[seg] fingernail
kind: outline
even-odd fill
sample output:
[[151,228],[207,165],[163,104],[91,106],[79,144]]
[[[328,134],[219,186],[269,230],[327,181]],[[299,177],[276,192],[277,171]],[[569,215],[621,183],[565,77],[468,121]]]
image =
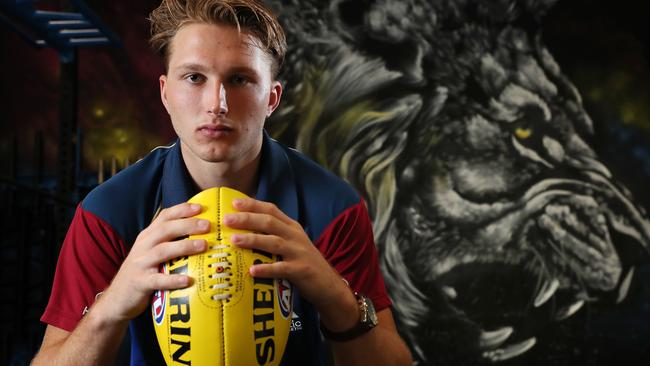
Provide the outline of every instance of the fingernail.
[[191,204],[190,206],[191,210],[196,211],[201,209],[201,205],[199,204]]
[[235,243],[239,243],[241,240],[241,236],[237,234],[232,234],[231,237],[231,242],[237,244]]
[[199,228],[204,229],[208,228],[209,226],[209,221],[207,220],[199,220],[198,224]]
[[224,216],[223,220],[225,224],[230,224],[235,222],[236,220],[235,216],[231,214],[228,214]]
[[188,276],[179,276],[177,279],[179,285],[182,286],[189,286],[191,283],[191,278]]
[[193,243],[194,248],[200,250],[204,249],[205,245],[205,241],[203,240],[195,240]]
[[234,199],[232,203],[233,203],[233,206],[241,206],[244,202],[244,200],[242,199]]

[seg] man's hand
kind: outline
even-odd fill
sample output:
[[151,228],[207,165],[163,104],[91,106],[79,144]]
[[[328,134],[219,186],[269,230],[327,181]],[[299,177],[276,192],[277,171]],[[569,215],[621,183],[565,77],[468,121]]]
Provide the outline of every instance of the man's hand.
[[153,291],[158,290],[167,290],[188,287],[191,282],[191,277],[184,275],[159,273],[159,266],[170,259],[202,252],[206,249],[206,242],[202,240],[175,240],[179,238],[194,234],[204,233],[209,230],[209,221],[191,217],[201,212],[201,205],[183,203],[172,207],[162,210],[150,225],[139,234],[127,257],[107,290],[103,293],[102,297],[110,306],[102,307],[103,315],[107,320],[122,321],[128,321],[139,315],[149,305]]
[[254,234],[236,234],[231,237],[232,242],[242,248],[261,250],[281,256],[283,260],[275,263],[256,265],[250,268],[250,274],[255,277],[287,279],[298,289],[302,297],[316,307],[324,324],[333,331],[340,331],[351,328],[359,319],[358,306],[352,292],[336,271],[327,261],[312,243],[300,224],[287,216],[273,204],[253,199],[238,199],[233,202],[233,207],[241,212],[226,215],[223,222],[229,227],[254,231]]
[[174,258],[204,252],[207,244],[202,240],[176,240],[187,235],[206,233],[209,229],[209,222],[193,217],[201,212],[201,206],[183,203],[161,211],[151,224],[139,234],[129,253],[112,282],[73,331],[69,332],[51,325],[47,327],[41,348],[33,362],[34,365],[49,364],[63,365],[98,364],[112,364],[129,322],[145,310],[149,304],[154,290],[176,289],[186,287],[192,282],[188,276],[176,274],[172,275],[159,273],[160,264]]
[[[357,324],[360,316],[358,304],[352,292],[315,246],[311,242],[301,225],[287,216],[273,204],[252,199],[241,199],[233,201],[233,207],[241,212],[225,215],[224,222],[227,226],[257,232],[252,234],[236,234],[231,237],[232,242],[242,248],[256,249],[283,256],[281,262],[255,265],[249,269],[253,277],[282,278],[289,280],[300,292],[301,296],[315,306],[320,316],[321,321],[329,330],[337,332],[348,330]],[[390,309],[386,308],[378,312],[379,324],[366,334],[348,342],[333,342],[332,346],[334,359],[337,365],[356,365],[364,363],[382,365],[411,365],[411,358],[408,349],[397,333]]]

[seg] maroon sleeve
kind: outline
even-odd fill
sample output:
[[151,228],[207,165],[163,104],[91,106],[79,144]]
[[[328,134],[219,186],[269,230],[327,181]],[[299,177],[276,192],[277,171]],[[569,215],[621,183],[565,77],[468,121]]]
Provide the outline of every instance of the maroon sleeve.
[[60,252],[49,302],[42,317],[41,321],[68,331],[72,331],[81,319],[86,309],[92,305],[96,296],[106,288],[116,273],[127,254],[127,250],[121,237],[105,222],[93,214],[85,210],[79,205],[70,226]]
[[391,302],[388,296],[380,269],[372,229],[372,225],[364,201],[349,208],[336,217],[323,232],[317,240],[315,244],[324,256],[330,263],[349,283],[352,289],[363,294],[371,299],[377,311],[381,310],[390,306]]

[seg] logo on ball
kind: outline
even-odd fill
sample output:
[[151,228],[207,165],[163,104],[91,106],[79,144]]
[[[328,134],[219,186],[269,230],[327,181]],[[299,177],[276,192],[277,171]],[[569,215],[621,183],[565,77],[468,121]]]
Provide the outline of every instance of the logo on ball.
[[[152,315],[157,325],[161,325],[164,319],[166,304],[166,291],[156,290],[153,295],[152,302],[151,310],[152,308]],[[159,273],[163,273],[167,274],[168,272],[166,264],[161,264],[158,269]]]
[[166,296],[166,291],[156,290],[153,296],[152,305],[152,314],[156,324],[161,325],[164,319],[166,304],[165,298]]
[[293,296],[292,285],[288,280],[282,279],[278,279],[277,284],[278,290],[277,290],[279,305],[280,303],[280,308],[283,318],[287,319],[291,313]]

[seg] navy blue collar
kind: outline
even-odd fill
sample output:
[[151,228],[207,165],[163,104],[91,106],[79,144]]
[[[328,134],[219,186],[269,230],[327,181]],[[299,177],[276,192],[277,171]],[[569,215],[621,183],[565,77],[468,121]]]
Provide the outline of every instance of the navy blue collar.
[[[264,131],[257,191],[255,196],[258,200],[272,202],[277,206],[288,216],[297,221],[299,217],[297,192],[295,178],[287,154],[279,143],[269,137],[266,131]],[[189,173],[182,158],[179,139],[171,147],[165,159],[162,177],[162,208],[167,208],[186,201],[199,192]]]

